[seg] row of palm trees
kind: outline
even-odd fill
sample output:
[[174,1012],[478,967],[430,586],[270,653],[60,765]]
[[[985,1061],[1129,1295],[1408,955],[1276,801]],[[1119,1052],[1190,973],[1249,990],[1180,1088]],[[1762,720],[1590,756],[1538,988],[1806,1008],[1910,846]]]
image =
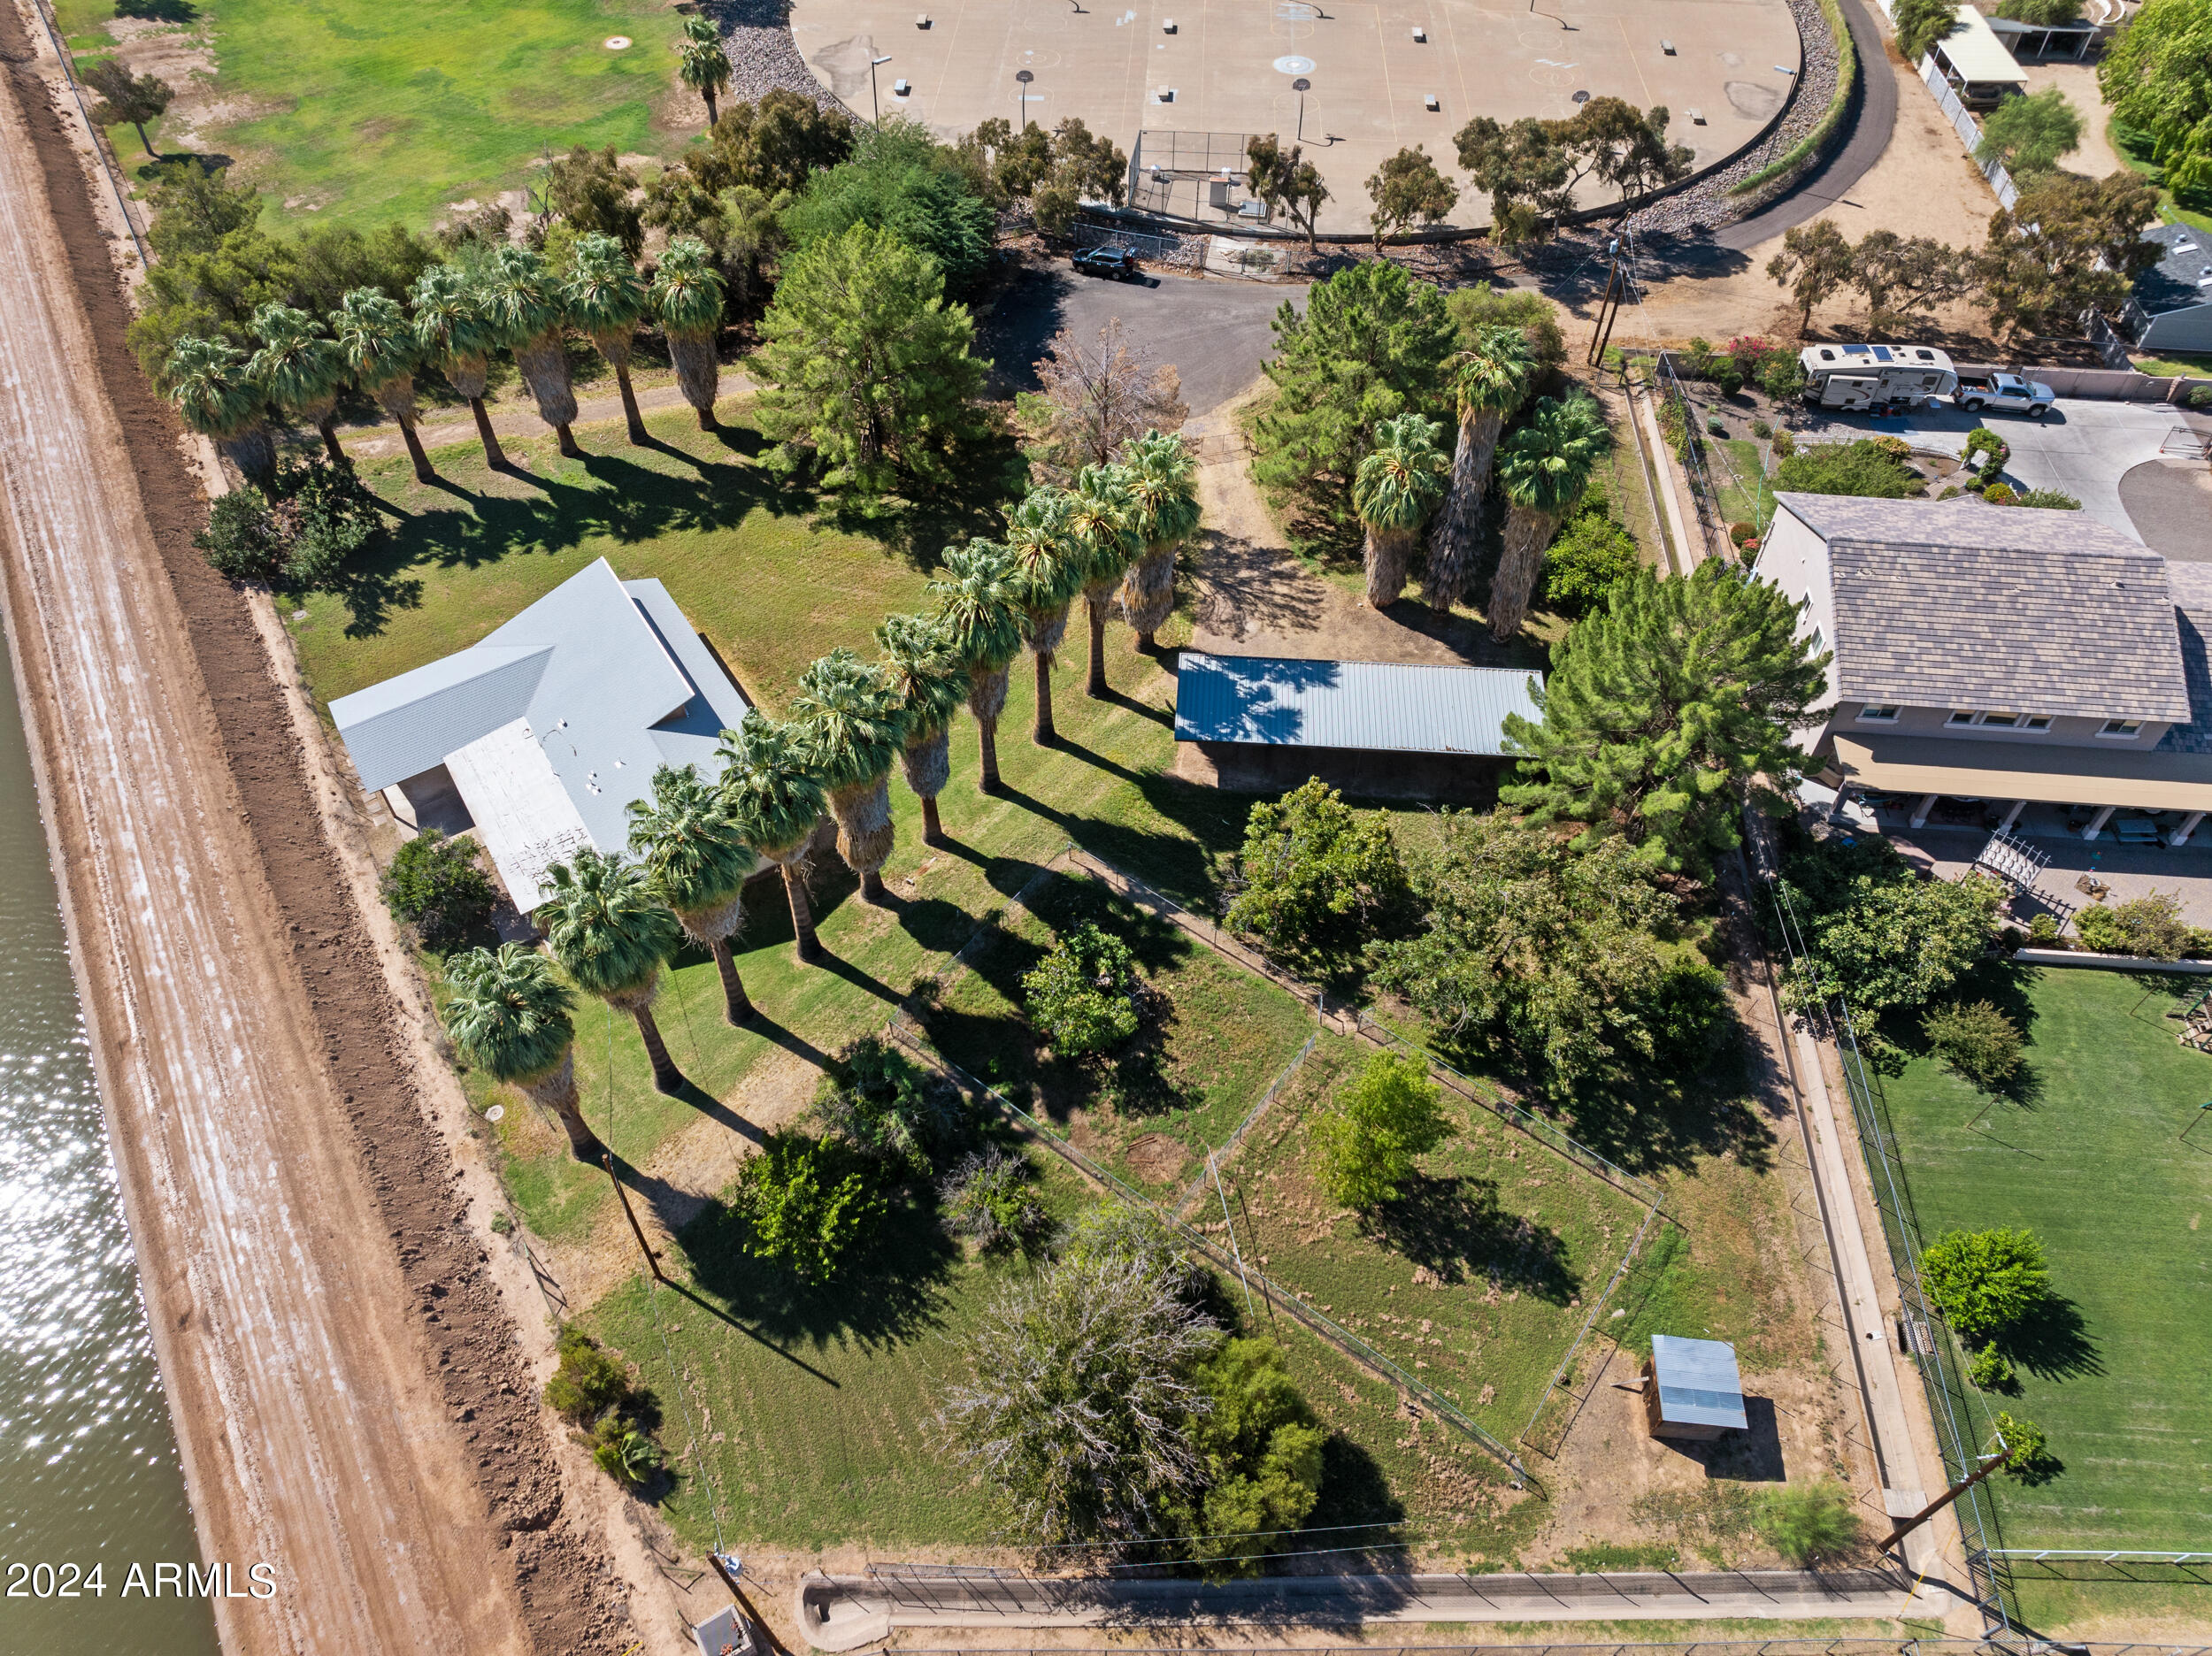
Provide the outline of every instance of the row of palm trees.
[[1089,610],[1088,694],[1105,699],[1104,626],[1116,604],[1148,649],[1171,610],[1175,557],[1199,522],[1193,456],[1179,437],[1152,432],[1129,444],[1123,461],[1085,468],[1071,487],[1034,489],[1013,512],[1003,540],[976,540],[948,553],[929,612],[889,616],[877,630],[879,661],[841,648],[808,667],[785,721],[752,709],[720,739],[721,774],[708,782],[694,766],[660,768],[649,799],[632,802],[628,856],[588,848],[547,871],[552,892],[535,914],[547,949],[475,950],[449,963],[448,1027],[465,1059],[523,1090],[560,1119],[580,1158],[603,1153],[581,1116],[574,1077],[572,985],[635,1020],[659,1091],[673,1095],[686,1085],[652,1015],[666,962],[686,937],[712,952],[724,988],[726,1021],[741,1024],[754,1011],[733,955],[745,883],[764,860],[780,869],[801,962],[821,958],[806,882],[806,861],[823,814],[834,817],[840,855],[859,877],[864,901],[885,901],[881,870],[895,847],[888,778],[895,763],[922,803],[926,843],[943,844],[938,798],[950,778],[949,728],[964,703],[979,728],[981,792],[1001,792],[995,740],[1015,660],[1025,648],[1036,663],[1036,743],[1055,741],[1050,678],[1078,596]]
[[1379,610],[1397,601],[1423,526],[1434,515],[1423,597],[1440,612],[1463,595],[1471,568],[1484,498],[1494,471],[1509,505],[1499,570],[1493,582],[1489,615],[1494,638],[1502,643],[1519,631],[1530,609],[1547,548],[1583,494],[1597,463],[1609,448],[1610,437],[1596,402],[1583,393],[1537,401],[1527,419],[1500,445],[1502,423],[1521,406],[1536,367],[1521,329],[1497,326],[1453,359],[1453,387],[1460,420],[1456,449],[1448,463],[1437,445],[1442,425],[1414,412],[1378,423],[1374,448],[1360,462],[1355,478],[1354,503],[1365,532],[1365,597]]
[[176,342],[165,366],[162,382],[184,424],[215,441],[250,480],[266,487],[277,464],[272,413],[316,427],[333,462],[344,460],[334,429],[339,394],[349,381],[377,402],[399,426],[419,482],[435,476],[417,432],[415,374],[434,364],[470,406],[488,464],[506,464],[485,407],[491,360],[507,349],[565,455],[580,455],[572,431],[578,408],[565,344],[571,330],[590,341],[616,374],[631,443],[649,441],[628,372],[639,326],[656,321],[666,338],[681,393],[710,430],[720,383],[717,344],[723,316],[725,285],[710,250],[695,237],[672,239],[649,280],[611,236],[580,236],[566,272],[556,272],[540,253],[521,245],[501,245],[472,269],[434,264],[418,279],[404,306],[375,288],[349,290],[326,318],[275,302],[257,310],[250,329],[259,348],[250,353],[225,340],[188,335]]

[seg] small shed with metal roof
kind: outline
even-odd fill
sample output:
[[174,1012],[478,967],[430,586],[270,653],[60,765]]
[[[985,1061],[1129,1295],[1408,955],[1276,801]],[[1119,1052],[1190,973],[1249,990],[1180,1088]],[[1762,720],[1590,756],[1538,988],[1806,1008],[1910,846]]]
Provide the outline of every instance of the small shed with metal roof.
[[1726,1431],[1747,1430],[1748,1424],[1737,1361],[1732,1344],[1655,1333],[1652,1338],[1652,1354],[1643,1368],[1645,1403],[1649,1430],[1654,1437],[1694,1441],[1716,1440]]
[[1956,27],[1931,50],[1937,68],[1962,101],[1970,108],[1991,108],[2008,96],[2024,92],[2030,79],[1976,6],[1963,4],[1955,7]]

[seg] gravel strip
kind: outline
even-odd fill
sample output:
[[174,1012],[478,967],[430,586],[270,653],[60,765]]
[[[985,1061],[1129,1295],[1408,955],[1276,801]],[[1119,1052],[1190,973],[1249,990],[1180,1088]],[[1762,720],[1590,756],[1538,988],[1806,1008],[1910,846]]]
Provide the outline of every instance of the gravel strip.
[[851,111],[818,80],[803,61],[791,33],[786,0],[720,0],[700,8],[719,27],[733,73],[728,96],[733,101],[755,102],[776,87],[792,90],[824,107]]

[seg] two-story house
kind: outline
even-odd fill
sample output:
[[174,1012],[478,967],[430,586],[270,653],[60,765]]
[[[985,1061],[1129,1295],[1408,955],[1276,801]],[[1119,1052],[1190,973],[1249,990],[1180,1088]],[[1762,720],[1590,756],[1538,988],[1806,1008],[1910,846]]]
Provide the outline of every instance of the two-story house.
[[[1900,501],[1782,493],[1755,572],[1804,604],[1801,629],[1832,656],[1824,721],[1800,734],[1801,744],[1840,778],[1840,790],[1903,797],[1916,829],[1941,798],[1983,801],[2001,827],[2047,832],[2062,825],[2094,839],[2120,810],[2131,813],[2126,838],[2182,846],[2212,808],[2212,686],[2204,642],[2212,631],[2212,565],[2176,564],[2080,512],[1992,506],[1977,499]],[[2032,802],[2067,808],[2066,821],[2045,812],[2020,824]]]

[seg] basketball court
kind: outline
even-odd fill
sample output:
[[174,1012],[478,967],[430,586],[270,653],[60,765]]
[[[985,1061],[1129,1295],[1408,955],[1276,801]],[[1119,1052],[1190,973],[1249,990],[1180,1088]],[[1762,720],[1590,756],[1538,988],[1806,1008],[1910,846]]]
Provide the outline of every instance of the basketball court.
[[1693,147],[1700,167],[1718,162],[1754,142],[1782,108],[1801,60],[1796,26],[1783,0],[1527,0],[1521,10],[1448,0],[1151,0],[1142,6],[1071,0],[794,0],[790,22],[811,71],[860,115],[903,113],[949,139],[994,115],[1050,127],[1071,115],[1138,156],[1148,181],[1154,159],[1172,144],[1181,188],[1166,180],[1177,212],[1235,225],[1242,192],[1202,189],[1196,174],[1241,155],[1243,135],[1271,133],[1303,143],[1333,194],[1319,219],[1322,231],[1363,232],[1371,205],[1363,182],[1396,150],[1419,142],[1463,191],[1449,224],[1486,223],[1487,203],[1458,172],[1453,136],[1471,118],[1570,117],[1586,94],[1670,108],[1673,140]]

